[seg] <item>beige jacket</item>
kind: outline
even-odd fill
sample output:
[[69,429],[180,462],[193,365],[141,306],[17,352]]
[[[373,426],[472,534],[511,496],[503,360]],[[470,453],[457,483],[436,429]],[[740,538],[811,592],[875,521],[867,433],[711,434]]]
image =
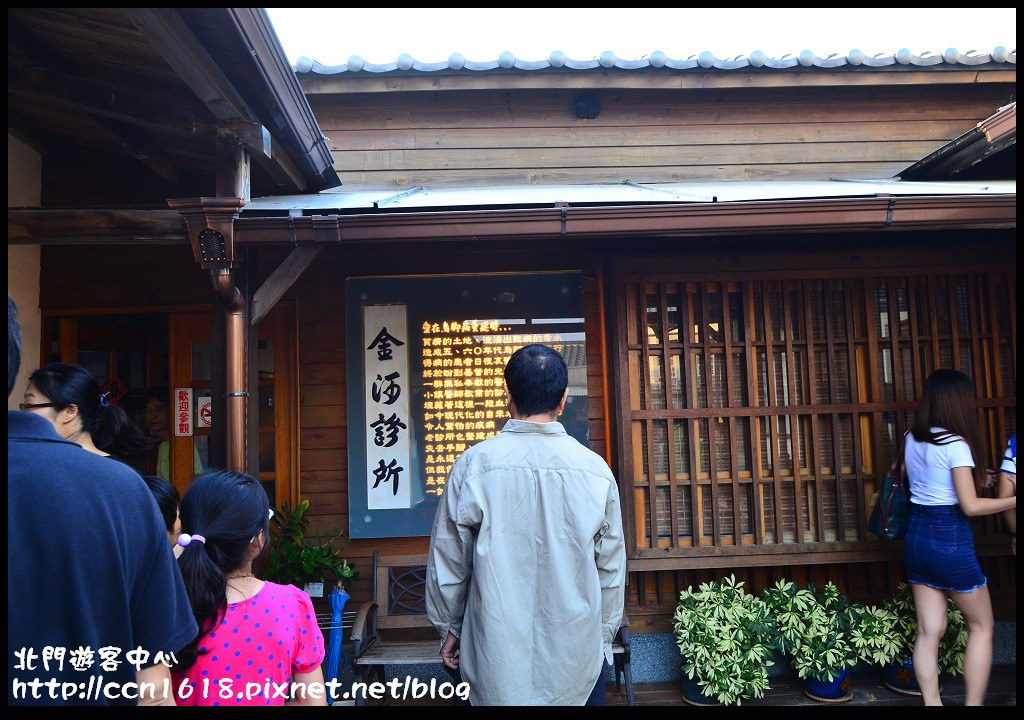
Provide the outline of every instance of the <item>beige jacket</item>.
[[580,705],[585,702],[606,662],[611,663],[611,643],[624,612],[625,552],[618,492],[615,479],[604,460],[566,433],[561,424],[508,420],[501,433],[467,450],[452,467],[435,518],[428,557],[426,591],[428,615],[444,641],[449,631],[460,638],[460,670],[474,705]]

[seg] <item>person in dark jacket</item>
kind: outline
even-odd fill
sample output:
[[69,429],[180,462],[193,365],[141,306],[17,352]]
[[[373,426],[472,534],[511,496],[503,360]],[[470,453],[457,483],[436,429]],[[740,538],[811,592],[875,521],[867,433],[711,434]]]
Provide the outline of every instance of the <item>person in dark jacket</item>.
[[[128,705],[175,704],[169,668],[175,661],[175,654],[195,638],[198,628],[154,497],[134,469],[87,451],[59,435],[48,418],[32,412],[8,411],[8,705]],[[8,295],[8,396],[13,390],[21,360],[21,345],[16,306]]]

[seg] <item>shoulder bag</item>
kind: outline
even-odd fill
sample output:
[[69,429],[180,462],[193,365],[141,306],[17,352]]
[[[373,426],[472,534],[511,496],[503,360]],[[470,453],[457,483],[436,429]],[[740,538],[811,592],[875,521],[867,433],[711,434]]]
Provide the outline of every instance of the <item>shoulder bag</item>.
[[902,445],[882,482],[880,490],[875,496],[868,524],[868,530],[882,539],[900,540],[905,537],[909,523],[910,507],[910,494],[903,461],[904,450]]

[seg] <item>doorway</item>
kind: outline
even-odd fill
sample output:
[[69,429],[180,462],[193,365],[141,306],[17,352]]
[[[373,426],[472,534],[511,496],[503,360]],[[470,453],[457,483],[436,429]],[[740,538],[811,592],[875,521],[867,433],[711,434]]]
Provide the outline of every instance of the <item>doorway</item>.
[[[146,391],[159,385],[169,388],[172,416],[180,399],[188,398],[187,411],[180,424],[172,417],[172,430],[168,434],[169,479],[182,494],[201,467],[205,471],[211,469],[211,444],[216,418],[211,411],[214,360],[211,339],[211,316],[209,308],[166,309],[114,312],[107,310],[46,311],[43,315],[41,364],[64,361],[88,368],[102,388],[117,387],[124,390],[117,402],[140,427],[147,428],[145,415]],[[261,322],[250,358],[255,388],[251,391],[249,420],[250,473],[259,478],[273,507],[296,502],[298,490],[297,404],[296,304],[282,301]],[[157,452],[152,457],[132,464],[142,473],[156,474]]]

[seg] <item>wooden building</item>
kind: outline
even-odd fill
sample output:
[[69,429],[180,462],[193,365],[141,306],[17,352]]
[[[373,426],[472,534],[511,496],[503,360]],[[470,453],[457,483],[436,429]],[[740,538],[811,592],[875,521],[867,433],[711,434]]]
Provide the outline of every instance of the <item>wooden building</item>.
[[[37,248],[40,360],[107,361],[136,394],[159,378],[211,401],[214,423],[173,440],[177,484],[188,484],[193,442],[214,466],[241,466],[260,476],[277,504],[308,498],[317,525],[356,529],[347,553],[365,571],[371,554],[423,553],[429,539],[416,529],[381,534],[364,524],[366,433],[352,389],[361,387],[358,288],[401,295],[414,277],[427,283],[402,298],[411,309],[450,278],[493,283],[567,276],[578,277],[585,366],[583,433],[619,478],[629,557],[628,607],[636,633],[666,630],[680,589],[733,572],[755,590],[782,578],[835,582],[855,599],[878,601],[904,576],[899,548],[866,534],[867,505],[932,369],[955,366],[975,378],[987,447],[984,462],[993,467],[1015,425],[1016,359],[1015,52],[927,55],[765,58],[676,60],[657,52],[643,60],[550,58],[530,63],[505,54],[492,62],[419,63],[405,55],[391,65],[300,63],[293,78],[229,71],[240,55],[216,56],[202,33],[238,34],[239,18],[219,9],[64,11],[10,9],[22,32],[10,53],[9,102],[18,99],[8,130],[41,158],[39,198],[9,208],[9,260],[26,270],[22,248]],[[1015,617],[1015,563],[996,518],[974,524],[998,617]],[[292,81],[306,94],[284,116],[306,120],[305,147],[286,141],[266,92],[292,90]],[[154,22],[180,29],[177,49],[162,49],[161,78],[136,76],[159,36],[146,30]],[[199,81],[168,58],[206,48],[227,82]],[[113,25],[121,58],[103,67],[93,46]],[[250,102],[252,118],[210,116],[233,95]],[[164,108],[152,104],[145,84],[168,79],[174,69]],[[76,78],[75,52],[98,61],[93,78]],[[98,98],[108,84],[124,95],[114,117]],[[471,304],[436,320],[493,318]],[[281,56],[263,27],[260,68]],[[415,364],[424,371],[427,343],[413,327]],[[207,227],[226,238],[220,251],[198,238]],[[238,191],[251,156],[250,195]],[[227,273],[237,296],[216,284]],[[54,44],[57,32],[77,40]]]

